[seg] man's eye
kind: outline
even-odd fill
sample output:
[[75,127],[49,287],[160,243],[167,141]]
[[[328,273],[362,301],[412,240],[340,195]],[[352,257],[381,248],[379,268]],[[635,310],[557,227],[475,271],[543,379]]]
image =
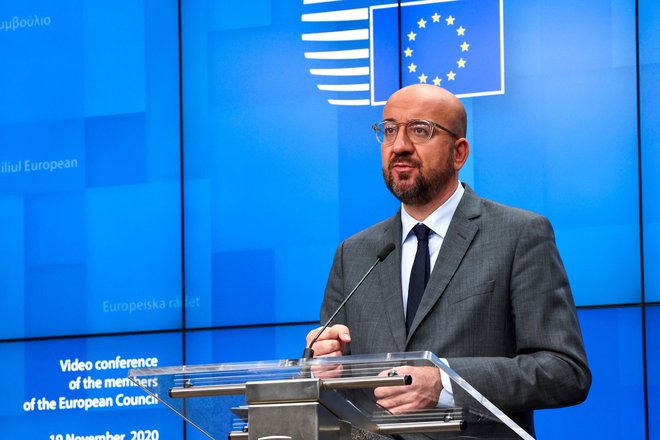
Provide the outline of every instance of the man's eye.
[[384,126],[383,129],[383,133],[387,136],[391,136],[396,135],[397,130],[397,126]]
[[416,136],[423,137],[428,137],[430,132],[430,128],[425,125],[421,125],[417,124],[419,125],[412,125],[410,128],[410,132]]

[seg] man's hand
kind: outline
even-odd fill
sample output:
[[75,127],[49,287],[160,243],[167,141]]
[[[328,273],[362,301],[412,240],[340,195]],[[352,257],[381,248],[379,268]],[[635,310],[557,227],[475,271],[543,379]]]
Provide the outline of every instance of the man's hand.
[[[344,325],[338,324],[329,327],[324,331],[313,345],[314,357],[319,357],[342,356],[345,351],[346,345],[351,339],[349,329]],[[307,347],[320,329],[320,327],[309,332],[306,338]]]
[[[412,376],[412,384],[408,386],[379,387],[374,390],[374,394],[377,400],[377,404],[394,414],[399,414],[429,408],[433,408],[437,405],[440,394],[442,390],[442,384],[439,370],[435,367],[415,367],[404,366],[396,368],[398,375],[408,375]],[[387,376],[390,370],[380,372],[379,376]]]

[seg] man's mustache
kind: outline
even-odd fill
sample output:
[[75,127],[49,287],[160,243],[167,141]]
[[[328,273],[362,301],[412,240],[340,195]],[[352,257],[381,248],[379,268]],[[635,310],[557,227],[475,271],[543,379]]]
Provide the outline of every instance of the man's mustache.
[[406,155],[396,155],[389,161],[388,168],[391,172],[395,164],[404,164],[419,168],[421,165],[418,161]]

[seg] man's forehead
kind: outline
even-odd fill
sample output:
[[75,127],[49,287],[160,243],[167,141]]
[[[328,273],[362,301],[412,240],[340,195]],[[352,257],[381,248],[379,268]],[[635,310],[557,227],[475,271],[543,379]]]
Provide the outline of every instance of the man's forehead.
[[431,119],[441,117],[443,112],[439,108],[432,106],[412,103],[410,106],[396,104],[386,105],[383,111],[383,120],[391,120],[401,122],[405,122],[414,119]]

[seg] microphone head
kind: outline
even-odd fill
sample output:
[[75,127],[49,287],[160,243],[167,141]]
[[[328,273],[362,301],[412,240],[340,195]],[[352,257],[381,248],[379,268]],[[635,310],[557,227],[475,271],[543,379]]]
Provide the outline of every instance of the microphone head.
[[377,255],[377,259],[381,262],[386,259],[389,255],[395,248],[395,244],[393,243],[389,243],[383,247]]

